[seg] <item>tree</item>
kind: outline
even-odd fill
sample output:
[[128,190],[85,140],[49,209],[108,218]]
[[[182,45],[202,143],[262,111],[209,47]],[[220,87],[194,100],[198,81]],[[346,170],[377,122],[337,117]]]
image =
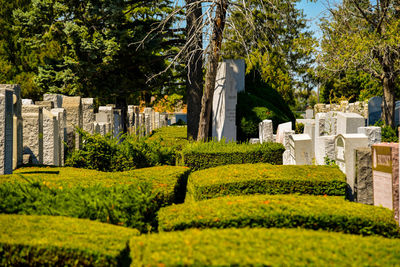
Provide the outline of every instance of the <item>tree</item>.
[[382,118],[386,125],[394,127],[395,95],[395,85],[400,73],[400,28],[400,0],[381,0],[377,1],[361,0],[344,0],[342,4],[335,8],[330,9],[331,16],[323,21],[321,27],[324,33],[321,47],[322,51],[319,58],[319,62],[323,68],[336,73],[352,69],[366,72],[379,81],[383,89],[383,109]]

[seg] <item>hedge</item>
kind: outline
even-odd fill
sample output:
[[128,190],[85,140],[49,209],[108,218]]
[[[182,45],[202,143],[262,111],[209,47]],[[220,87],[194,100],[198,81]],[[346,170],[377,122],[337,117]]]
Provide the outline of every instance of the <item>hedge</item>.
[[365,237],[340,233],[295,229],[250,229],[246,228],[238,229],[213,229],[201,230],[195,229],[183,231],[145,235],[131,239],[130,244],[132,262],[130,266],[261,266],[398,266],[400,261],[400,240],[377,237]]
[[345,176],[337,167],[329,166],[305,166],[258,164],[241,164],[216,167],[191,173],[188,180],[187,201],[207,199],[229,195],[268,194],[290,194],[295,193],[317,195],[335,195],[344,196],[346,191],[346,180]]
[[164,146],[172,147],[175,149],[180,150],[184,148],[189,142],[187,138],[187,127],[185,126],[170,126],[168,127],[164,127],[154,130],[152,134],[152,135],[147,139],[151,141],[156,140],[161,140],[161,144]]
[[400,231],[392,211],[388,209],[346,201],[341,197],[313,196],[283,195],[254,195],[252,196],[240,196],[219,198],[170,206],[161,209],[158,213],[159,231],[172,231],[190,228],[200,228],[261,227],[294,228],[299,227],[311,229],[319,229],[356,234],[369,235],[374,234],[389,237],[400,237]]
[[220,142],[197,142],[188,144],[185,149],[183,149],[178,160],[178,164],[190,167],[194,170],[204,169],[224,165],[232,164],[255,163],[259,163],[282,164],[282,156],[285,149],[282,144],[276,143],[250,144],[246,143],[240,144],[230,142],[226,144],[224,140]]
[[128,266],[130,261],[127,244],[130,238],[139,234],[137,230],[94,222],[87,220],[62,217],[44,216],[8,215],[1,214],[0,217],[0,266]]
[[13,214],[28,214],[66,216],[88,219],[136,228],[143,232],[147,232],[156,226],[156,213],[160,207],[174,203],[183,202],[187,177],[189,168],[166,166],[137,170],[121,173],[104,173],[96,171],[70,168],[24,168],[19,170],[13,175],[5,176],[0,179],[0,213]]

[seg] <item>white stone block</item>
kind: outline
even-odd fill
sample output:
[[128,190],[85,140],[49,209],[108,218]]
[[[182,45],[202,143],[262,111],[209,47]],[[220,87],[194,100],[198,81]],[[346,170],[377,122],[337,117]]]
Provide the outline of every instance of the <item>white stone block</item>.
[[365,119],[361,115],[354,113],[347,113],[339,112],[337,115],[337,134],[352,134],[357,133],[359,127],[364,127],[365,125]]
[[382,143],[381,142],[381,138],[382,134],[381,131],[381,127],[378,127],[371,126],[367,127],[359,127],[358,129],[358,133],[366,135],[368,138],[368,147],[370,147],[374,144]]
[[284,132],[293,130],[292,129],[292,122],[288,122],[280,124],[279,123],[277,130],[276,138],[276,142],[279,143],[283,144],[284,142]]
[[63,107],[66,111],[67,127],[67,141],[68,149],[74,149],[79,150],[81,146],[81,139],[80,135],[76,132],[76,128],[82,128],[82,112],[81,97],[71,97],[63,96]]
[[273,134],[273,125],[272,120],[265,120],[259,123],[259,138],[261,143],[268,142],[272,142],[274,141]]
[[335,160],[335,154],[334,152],[335,146],[334,144],[335,136],[321,136],[316,138],[315,155],[315,163],[318,165],[325,165],[325,159]]
[[291,162],[292,160],[294,165],[311,165],[312,163],[312,154],[311,143],[312,141],[310,136],[306,134],[293,134],[295,135],[290,135],[289,139],[290,145],[290,152]]

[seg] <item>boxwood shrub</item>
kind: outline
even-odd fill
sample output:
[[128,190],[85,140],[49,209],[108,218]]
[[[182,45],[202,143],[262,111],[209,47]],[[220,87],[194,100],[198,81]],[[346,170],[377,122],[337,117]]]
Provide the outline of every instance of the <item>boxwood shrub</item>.
[[130,238],[139,234],[137,230],[94,222],[88,220],[62,217],[46,216],[7,215],[1,214],[0,219],[0,266],[128,266],[130,261],[127,244]]
[[181,165],[187,166],[195,170],[204,169],[224,165],[232,164],[255,163],[259,163],[282,164],[282,156],[285,149],[282,144],[276,143],[250,144],[246,143],[241,144],[233,143],[225,143],[225,141],[219,142],[197,142],[188,144],[181,152],[178,162]]
[[160,207],[174,203],[182,202],[184,197],[184,190],[189,169],[184,167],[164,166],[137,170],[121,173],[105,173],[96,171],[70,168],[25,168],[18,170],[15,174],[2,177],[0,181],[0,213],[13,214],[29,214],[67,216],[88,219],[136,228],[143,232],[147,232],[156,226],[156,212]]
[[168,231],[181,230],[189,228],[218,228],[241,227],[261,227],[294,228],[299,227],[313,229],[319,229],[356,234],[369,235],[374,234],[389,237],[399,237],[400,233],[398,225],[391,210],[380,207],[371,206],[347,201],[342,197],[312,196],[286,195],[254,195],[252,196],[240,196],[219,198],[170,206],[161,209],[158,214],[160,231]]
[[258,266],[398,266],[400,261],[400,240],[380,237],[367,237],[338,233],[298,229],[270,229],[256,228],[250,229],[246,228],[238,229],[212,229],[200,230],[196,229],[147,235],[132,238],[130,242],[130,249],[132,257],[131,266]]
[[317,195],[337,195],[344,196],[347,184],[345,176],[337,167],[329,166],[307,166],[256,164],[241,164],[237,165],[232,165],[222,166],[194,172],[189,177],[188,182],[187,201],[206,199],[229,195],[268,194],[289,194],[293,193]]

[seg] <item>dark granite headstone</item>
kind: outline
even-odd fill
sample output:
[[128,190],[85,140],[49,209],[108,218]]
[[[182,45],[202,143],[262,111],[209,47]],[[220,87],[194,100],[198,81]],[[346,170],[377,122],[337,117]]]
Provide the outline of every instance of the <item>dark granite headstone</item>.
[[381,119],[382,109],[381,110],[382,101],[382,97],[378,96],[376,96],[369,99],[368,104],[368,125],[373,125],[378,121]]

